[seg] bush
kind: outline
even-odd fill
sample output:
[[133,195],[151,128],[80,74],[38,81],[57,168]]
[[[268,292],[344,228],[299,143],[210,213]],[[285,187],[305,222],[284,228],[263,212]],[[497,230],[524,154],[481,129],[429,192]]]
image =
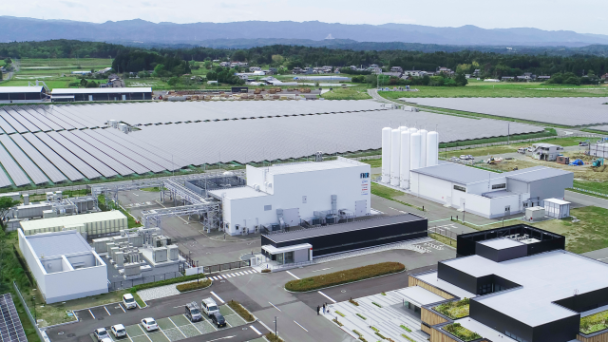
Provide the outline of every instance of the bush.
[[201,272],[201,274],[186,276],[178,277],[149,283],[137,285],[132,287],[130,291],[132,293],[142,290],[156,287],[168,285],[197,279],[204,278],[204,276]]
[[462,327],[460,323],[454,323],[444,326],[442,329],[448,332],[462,340],[466,342],[481,338],[482,338],[482,336],[463,327]]
[[228,301],[228,306],[231,308],[242,317],[245,321],[249,322],[253,322],[255,319],[253,315],[239,303],[233,300]]
[[208,279],[206,279],[196,282],[192,282],[184,284],[181,284],[176,286],[177,290],[181,292],[185,292],[200,289],[205,288],[211,285],[212,281]]
[[468,298],[464,298],[464,299],[441,304],[433,308],[435,311],[440,313],[452,319],[456,319],[468,316],[469,314],[469,307],[470,301]]
[[268,269],[264,269],[260,272],[265,273],[271,273],[271,270],[267,268]]
[[264,336],[271,342],[284,342],[284,340],[280,338],[273,333],[269,333]]
[[300,292],[316,290],[328,287],[352,282],[382,275],[400,272],[405,270],[405,266],[403,264],[396,262],[386,262],[382,263],[365,266],[343,271],[296,280],[289,281],[285,286],[286,289],[292,291]]

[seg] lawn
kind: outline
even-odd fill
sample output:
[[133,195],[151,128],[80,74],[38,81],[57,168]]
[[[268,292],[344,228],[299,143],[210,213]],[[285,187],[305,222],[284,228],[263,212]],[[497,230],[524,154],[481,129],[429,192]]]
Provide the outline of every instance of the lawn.
[[597,332],[608,328],[608,311],[601,311],[603,312],[596,313],[592,315],[581,318],[580,323],[580,331],[585,334],[589,334]]
[[35,69],[60,69],[83,70],[89,70],[92,68],[97,70],[112,66],[112,60],[109,58],[101,59],[103,58],[65,58],[47,59],[27,58],[20,60],[20,66],[22,70]]
[[482,336],[465,328],[460,325],[460,323],[455,323],[444,326],[442,329],[452,334],[457,337],[466,342],[481,338]]
[[371,99],[371,96],[367,92],[367,88],[361,87],[335,87],[330,91],[325,93],[320,97],[330,100],[362,100]]
[[361,160],[361,162],[369,164],[372,168],[378,168],[382,166],[382,159],[380,158],[376,158],[378,159],[373,159]]
[[371,191],[372,195],[374,195],[408,206],[421,210],[422,208],[413,205],[402,201],[396,198],[404,195],[403,192],[381,185],[377,183],[371,183]]
[[411,86],[411,88],[420,90],[416,92],[378,92],[382,96],[390,99],[409,98],[444,97],[603,97],[608,96],[608,87],[604,86],[573,86],[549,85],[538,83],[490,83],[471,81],[466,87],[444,87],[422,86]]
[[469,315],[470,301],[467,297],[459,301],[454,301],[442,304],[435,307],[433,309],[438,312],[452,319],[457,319],[465,317]]

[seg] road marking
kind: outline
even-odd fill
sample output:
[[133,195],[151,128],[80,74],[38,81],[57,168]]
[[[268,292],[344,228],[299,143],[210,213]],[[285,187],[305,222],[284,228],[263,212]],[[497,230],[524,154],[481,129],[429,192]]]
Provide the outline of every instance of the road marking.
[[274,331],[270,329],[267,325],[260,320],[258,320],[259,323],[269,331],[269,332],[274,333]]
[[120,303],[119,304],[119,305],[123,312],[126,313],[126,311]]
[[91,310],[90,309],[88,310],[91,315],[93,318],[93,319],[97,319],[96,318],[93,314]]
[[218,280],[219,279],[223,279],[223,276],[221,275],[217,275]]
[[250,328],[259,335],[262,335],[262,333],[252,325],[251,324]]
[[107,308],[108,307],[104,306],[105,311],[107,312],[110,317],[111,315],[111,314]]
[[397,211],[398,211],[400,210],[390,207],[387,208]]
[[[170,317],[167,318],[175,325],[178,330],[184,337],[185,338],[187,337],[180,328]],[[189,321],[191,320],[189,320],[187,321],[190,323],[193,323]],[[188,319],[187,316],[186,319]],[[172,340],[170,339],[169,339],[170,341]],[[194,324],[190,324],[192,325]],[[184,316],[185,318],[185,315]],[[166,337],[166,334],[165,335]]]
[[183,308],[185,306],[183,305],[179,305],[181,306],[172,307],[175,309],[179,308]]
[[241,272],[237,272],[238,274],[242,276],[243,275],[245,275]]
[[223,303],[225,303],[225,301],[212,291],[210,293],[219,300]]
[[322,292],[320,291],[318,291],[318,293],[325,297],[334,303],[337,303],[337,301],[336,301]]
[[298,279],[301,279],[289,271],[286,271],[286,273],[287,273],[296,279],[300,280]]
[[283,312],[281,310],[272,303],[271,302],[267,302],[274,307],[276,309],[281,312]]
[[135,193],[131,193],[134,195],[138,197],[140,196]]
[[331,269],[331,266],[330,268],[326,268],[314,271],[312,271],[312,273],[317,272],[323,271]]
[[228,274],[224,274],[225,279],[226,278],[230,278],[231,276]]
[[307,332],[309,331],[301,325],[299,323],[294,320],[293,322],[299,326],[301,328]]
[[234,338],[236,336],[234,335],[232,336],[228,336],[215,339],[206,341],[206,342],[210,342],[222,340]]

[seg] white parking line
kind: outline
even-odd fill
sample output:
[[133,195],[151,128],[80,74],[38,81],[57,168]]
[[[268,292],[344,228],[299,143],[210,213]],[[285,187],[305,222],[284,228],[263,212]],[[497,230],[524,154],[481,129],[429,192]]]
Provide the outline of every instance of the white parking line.
[[97,319],[96,318],[93,314],[91,310],[90,309],[88,310],[91,315],[93,318],[93,319]]
[[251,324],[250,328],[259,335],[262,335],[262,333],[258,330],[252,325]]
[[122,309],[125,314],[126,312],[126,311],[120,303],[119,304],[120,308]]
[[225,301],[212,291],[210,293],[220,301],[223,303],[225,303]]
[[258,320],[259,323],[269,331],[269,332],[274,333],[274,331],[270,329],[267,325],[260,320]]
[[276,309],[279,311],[282,311],[272,303],[271,302],[267,302],[270,304]]
[[307,332],[309,331],[301,325],[299,323],[294,320],[293,322],[299,326],[301,328]]
[[332,268],[325,268],[323,269],[312,271],[314,274],[314,272],[318,272],[328,270]]
[[320,291],[318,291],[318,293],[325,297],[334,303],[337,303],[337,301],[336,301],[322,292]]
[[301,279],[289,271],[286,271],[286,273],[287,273],[296,279],[300,280],[298,279]]
[[[181,331],[180,327],[176,324],[175,323],[169,316],[168,318],[176,327],[178,331],[183,334],[185,339],[187,336],[182,332],[184,331]],[[169,339],[170,341],[172,340],[170,339]],[[189,320],[188,321],[191,323]],[[187,320],[187,317],[186,318]],[[166,334],[165,335],[166,337]]]
[[108,307],[104,306],[105,311],[107,312],[110,317],[111,315],[111,314],[107,308]]

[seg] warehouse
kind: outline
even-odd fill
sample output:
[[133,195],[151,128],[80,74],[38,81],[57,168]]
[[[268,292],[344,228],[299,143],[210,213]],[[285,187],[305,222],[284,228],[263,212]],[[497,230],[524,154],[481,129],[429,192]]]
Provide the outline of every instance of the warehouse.
[[103,212],[50,218],[35,220],[22,221],[20,222],[23,233],[27,236],[43,233],[52,232],[58,232],[68,230],[76,230],[86,238],[105,235],[115,234],[124,229],[128,229],[127,221],[127,217],[119,211],[115,210],[113,211]]
[[410,170],[411,184],[409,190],[411,194],[487,218],[496,218],[524,212],[525,208],[536,206],[544,206],[544,200],[551,198],[564,199],[565,189],[573,187],[573,173],[559,169],[540,166],[514,171],[502,173],[495,173],[454,163],[443,162],[437,165]]
[[239,235],[267,229],[272,231],[300,225],[304,222],[313,225],[338,222],[340,216],[350,218],[370,215],[370,165],[341,157],[336,160],[286,164],[260,168],[247,165],[247,184],[243,186],[209,191],[209,195],[221,201],[223,226],[226,232],[231,235]]
[[[563,236],[521,225],[492,230],[491,234],[479,232],[459,236],[458,243],[459,254],[467,256],[439,262],[437,270],[410,276],[409,285],[417,285],[442,296],[446,300],[422,307],[422,329],[431,335],[430,342],[457,340],[447,327],[457,322],[462,327],[478,333],[484,338],[494,341],[558,342],[581,341],[604,341],[608,336],[608,330],[601,326],[592,333],[586,334],[581,330],[588,329],[580,318],[605,313],[608,308],[608,264],[563,250],[565,241]],[[434,309],[440,304],[466,298],[470,299],[468,317],[453,319]],[[471,253],[462,253],[460,243],[463,239],[471,242],[465,249],[475,251]]]
[[146,100],[152,100],[152,89],[148,87],[149,88],[81,88],[77,89],[73,88],[54,88],[51,94],[51,99],[53,102],[62,101],[121,101]]
[[394,216],[382,216],[324,227],[312,228],[288,232],[266,234],[261,236],[262,253],[270,259],[280,264],[303,262],[312,260],[314,256],[319,256],[349,251],[403,241],[427,237],[428,219],[411,214]]
[[45,88],[42,86],[30,86],[28,87],[0,87],[0,103],[31,103],[42,102],[48,99],[48,97]]
[[38,287],[47,304],[102,294],[108,292],[107,277],[107,266],[97,253],[91,248],[83,237],[76,231],[72,230],[27,236],[19,228],[19,248],[30,270],[36,281]]

